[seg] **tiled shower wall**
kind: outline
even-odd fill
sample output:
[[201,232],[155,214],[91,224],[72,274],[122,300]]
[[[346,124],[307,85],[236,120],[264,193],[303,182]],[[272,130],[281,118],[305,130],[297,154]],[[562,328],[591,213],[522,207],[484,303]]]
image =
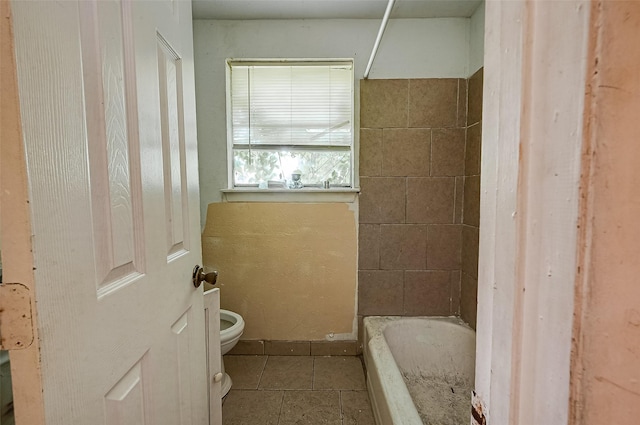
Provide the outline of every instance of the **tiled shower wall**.
[[482,123],[482,103],[483,69],[481,68],[469,79],[468,88],[468,100],[467,131],[465,171],[463,220],[462,233],[462,260],[460,312],[462,319],[468,323],[475,329],[476,325],[477,299],[478,254],[479,236],[480,186],[480,162]]
[[[463,248],[463,239],[475,236],[477,254],[477,213],[465,224],[464,207],[479,211],[479,202],[472,202],[474,182],[465,183],[467,173],[480,182],[473,164],[479,164],[479,150],[476,158],[467,154],[467,79],[412,79],[408,80],[361,80],[360,181],[359,275],[358,315],[460,315],[461,279],[464,262],[467,267],[467,288],[477,272],[471,272],[472,264],[468,264],[472,252]],[[469,191],[469,205],[465,204],[464,195]]]
[[463,79],[413,79],[409,80],[361,80],[360,180],[359,277],[359,315],[449,315],[459,313],[463,185],[464,181],[467,81]]

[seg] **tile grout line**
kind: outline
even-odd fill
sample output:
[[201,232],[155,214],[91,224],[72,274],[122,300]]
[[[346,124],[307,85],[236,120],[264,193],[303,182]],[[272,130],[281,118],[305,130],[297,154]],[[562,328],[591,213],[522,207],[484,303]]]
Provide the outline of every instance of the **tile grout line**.
[[282,395],[280,404],[281,403],[278,415],[277,425],[279,425],[281,420],[282,412],[282,411],[284,407],[284,400],[285,392],[283,391],[281,391]]
[[257,390],[259,390],[262,378],[263,378],[264,372],[266,368],[266,365],[268,361],[269,357],[269,355],[267,355],[259,377],[258,382],[256,389]]
[[339,396],[339,404],[340,420],[341,424],[344,425],[344,418],[343,407],[342,390],[338,390]]

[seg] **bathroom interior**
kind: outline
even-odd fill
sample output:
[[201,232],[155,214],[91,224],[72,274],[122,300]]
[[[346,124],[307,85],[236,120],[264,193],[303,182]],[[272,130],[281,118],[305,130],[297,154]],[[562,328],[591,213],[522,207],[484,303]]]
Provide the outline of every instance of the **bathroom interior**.
[[[210,9],[206,2],[193,2],[193,20],[203,262],[206,270],[217,270],[223,313],[232,322],[243,321],[244,328],[231,336],[236,346],[224,348],[226,369],[233,380],[227,383],[223,412],[223,424],[328,423],[342,424],[429,423],[434,419],[422,411],[390,412],[381,399],[371,406],[372,394],[383,391],[370,386],[378,379],[364,369],[392,367],[376,353],[367,358],[366,345],[384,330],[385,322],[365,326],[366,317],[448,317],[440,329],[437,320],[428,325],[447,342],[458,327],[465,341],[451,340],[449,361],[464,352],[458,363],[464,363],[469,383],[445,382],[446,392],[460,391],[464,414],[444,411],[438,423],[466,424],[473,372],[473,354],[477,288],[484,27],[484,2],[478,0],[443,2],[399,0],[391,12],[367,79],[363,78],[382,19],[380,11],[352,11],[344,16],[291,16],[286,20],[259,10],[260,17],[247,10],[225,13]],[[354,61],[351,187],[298,191],[230,190],[227,134],[225,66],[228,59],[348,59]],[[7,352],[0,352],[0,425],[12,425],[11,382]],[[414,357],[431,356],[416,344],[402,347],[398,357],[415,351]],[[393,391],[410,397],[403,383]]]
[[[223,311],[234,312],[244,320],[241,337],[223,360],[233,383],[223,405],[223,423],[378,423],[467,423],[472,389],[477,296],[484,29],[484,3],[480,1],[447,2],[453,8],[438,9],[444,2],[419,2],[432,5],[417,15],[414,2],[398,1],[391,12],[367,79],[363,78],[383,16],[312,19],[277,19],[254,16],[249,12],[223,14],[194,2],[194,41],[203,259],[205,269],[217,271]],[[352,59],[354,80],[354,162],[352,187],[302,190],[233,189],[230,178],[227,132],[226,60],[231,59]],[[371,368],[391,369],[383,354],[367,353],[367,345],[381,330],[380,324],[365,325],[370,316],[405,318],[424,317],[452,317],[441,329],[438,320],[426,324],[439,336],[438,345],[449,345],[448,361],[468,365],[450,373],[455,377],[468,374],[467,383],[444,382],[447,391],[456,394],[462,413],[447,408],[436,417],[426,414],[425,398],[434,397],[409,387],[415,408],[393,413],[386,406],[395,402],[369,399],[390,389],[376,389]],[[429,334],[422,328],[393,357],[422,352],[418,340]],[[391,390],[408,396],[405,384]],[[394,327],[412,328],[411,322],[398,322]],[[459,327],[465,341],[448,336],[456,334]],[[417,364],[417,375],[428,373]],[[398,372],[407,378],[408,370]]]
[[[3,17],[19,9],[15,39],[9,25],[1,25],[3,57],[17,56],[16,66],[2,67],[2,156],[2,289],[19,284],[39,296],[23,294],[17,316],[28,331],[47,331],[19,350],[10,345],[12,381],[6,352],[0,352],[0,424],[13,424],[12,386],[20,423],[58,423],[121,423],[108,413],[126,411],[131,423],[142,423],[139,412],[151,402],[152,423],[183,423],[190,405],[141,395],[152,383],[145,363],[153,334],[166,336],[157,370],[176,369],[176,374],[161,374],[159,393],[193,400],[195,423],[206,423],[205,381],[225,379],[215,368],[192,375],[194,386],[182,386],[188,370],[204,371],[203,327],[219,320],[186,322],[189,310],[201,317],[200,302],[207,300],[208,313],[222,295],[226,368],[233,381],[222,407],[225,424],[361,423],[469,423],[454,412],[445,420],[429,417],[436,394],[450,405],[470,403],[474,423],[597,424],[635,424],[639,415],[640,325],[637,247],[639,228],[637,116],[640,106],[639,66],[640,2],[486,2],[472,1],[397,1],[368,78],[364,77],[384,7],[373,13],[340,15],[300,14],[299,6],[387,3],[383,0],[304,2],[266,0],[220,13],[203,4],[243,5],[242,0],[196,0],[180,2],[0,2]],[[193,130],[197,103],[198,146],[186,149],[190,190],[190,238],[179,278],[173,279],[164,267],[141,268],[135,276],[142,281],[107,297],[95,265],[118,266],[95,254],[95,221],[89,206],[103,192],[69,190],[67,172],[79,172],[88,189],[89,147],[82,131],[67,138],[66,128],[84,128],[86,115],[69,113],[69,100],[84,112],[83,69],[85,49],[79,29],[86,27],[77,7],[137,5],[140,20],[126,14],[128,28],[147,35],[141,50],[148,66],[137,82],[145,86],[141,110],[159,109],[143,124],[154,135],[172,101],[145,102],[169,93],[179,80],[166,71],[179,62],[179,55],[166,56],[168,46],[147,12],[161,6],[168,26],[180,25],[191,101],[182,103]],[[292,189],[230,189],[231,162],[226,117],[228,59],[321,59],[353,65],[353,149],[350,187],[326,187],[326,179],[310,189],[295,183]],[[167,172],[155,172],[154,197],[137,216],[161,215],[169,225]],[[151,226],[147,248],[160,266],[170,265],[175,241]],[[206,272],[218,271],[216,288],[203,294],[193,288],[191,270],[203,258]],[[83,166],[67,167],[68,155],[59,155],[47,137],[74,151]],[[129,162],[162,170],[159,138],[149,139],[157,161]],[[131,318],[146,317],[146,334],[120,313],[126,303]],[[184,347],[194,348],[193,368],[180,368]],[[201,224],[197,217],[196,149],[199,153]],[[36,218],[37,230],[13,225],[11,218]],[[211,421],[217,424],[219,394],[209,400]],[[443,390],[438,394],[416,391],[426,381]],[[135,243],[136,233],[122,229],[120,243]],[[15,276],[13,254],[29,259]],[[290,180],[309,184],[307,174],[293,172]],[[421,16],[415,6],[427,3],[437,8]],[[24,316],[30,307],[42,317],[37,323]],[[29,196],[28,179],[45,190]],[[91,308],[108,305],[109,321]],[[119,343],[110,344],[97,329],[109,331]],[[63,201],[84,195],[83,208]],[[288,6],[273,15],[262,5]],[[21,87],[19,75],[39,77]],[[163,327],[156,318],[169,309]],[[138,260],[133,250],[122,261]],[[468,382],[475,369],[475,392]],[[443,12],[443,4],[463,8]],[[186,295],[182,305],[176,295],[181,289]],[[13,235],[25,245],[14,249]],[[123,25],[121,35],[135,41]],[[129,357],[114,355],[114,345]],[[99,389],[93,373],[102,372]],[[103,399],[114,401],[105,413]],[[194,40],[195,62],[189,55]]]

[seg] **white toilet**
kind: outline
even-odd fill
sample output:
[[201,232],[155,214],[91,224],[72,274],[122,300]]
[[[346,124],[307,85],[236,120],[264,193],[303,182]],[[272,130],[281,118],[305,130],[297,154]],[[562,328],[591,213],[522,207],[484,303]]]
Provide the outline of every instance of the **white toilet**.
[[221,371],[223,375],[222,382],[222,397],[226,396],[232,385],[232,381],[229,375],[225,371],[223,356],[231,350],[236,344],[242,335],[244,328],[244,319],[238,314],[231,311],[220,309],[220,331],[221,353]]

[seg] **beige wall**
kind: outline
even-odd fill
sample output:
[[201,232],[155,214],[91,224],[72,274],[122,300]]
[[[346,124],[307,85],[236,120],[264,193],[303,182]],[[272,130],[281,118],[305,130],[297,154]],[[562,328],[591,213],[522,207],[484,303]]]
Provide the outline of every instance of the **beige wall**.
[[202,239],[204,265],[219,271],[218,285],[221,290],[221,307],[241,314],[245,321],[244,339],[285,340],[323,340],[356,339],[356,284],[357,256],[356,213],[349,203],[210,203]]
[[637,45],[640,38],[640,1],[621,2],[605,1],[595,3],[592,12],[591,40],[592,56],[587,104],[584,159],[587,165],[583,174],[582,235],[576,305],[572,375],[572,424],[614,424],[618,425],[637,424],[640,418],[640,263],[638,254],[640,205],[640,145],[638,137],[638,119],[640,115],[640,50]]

